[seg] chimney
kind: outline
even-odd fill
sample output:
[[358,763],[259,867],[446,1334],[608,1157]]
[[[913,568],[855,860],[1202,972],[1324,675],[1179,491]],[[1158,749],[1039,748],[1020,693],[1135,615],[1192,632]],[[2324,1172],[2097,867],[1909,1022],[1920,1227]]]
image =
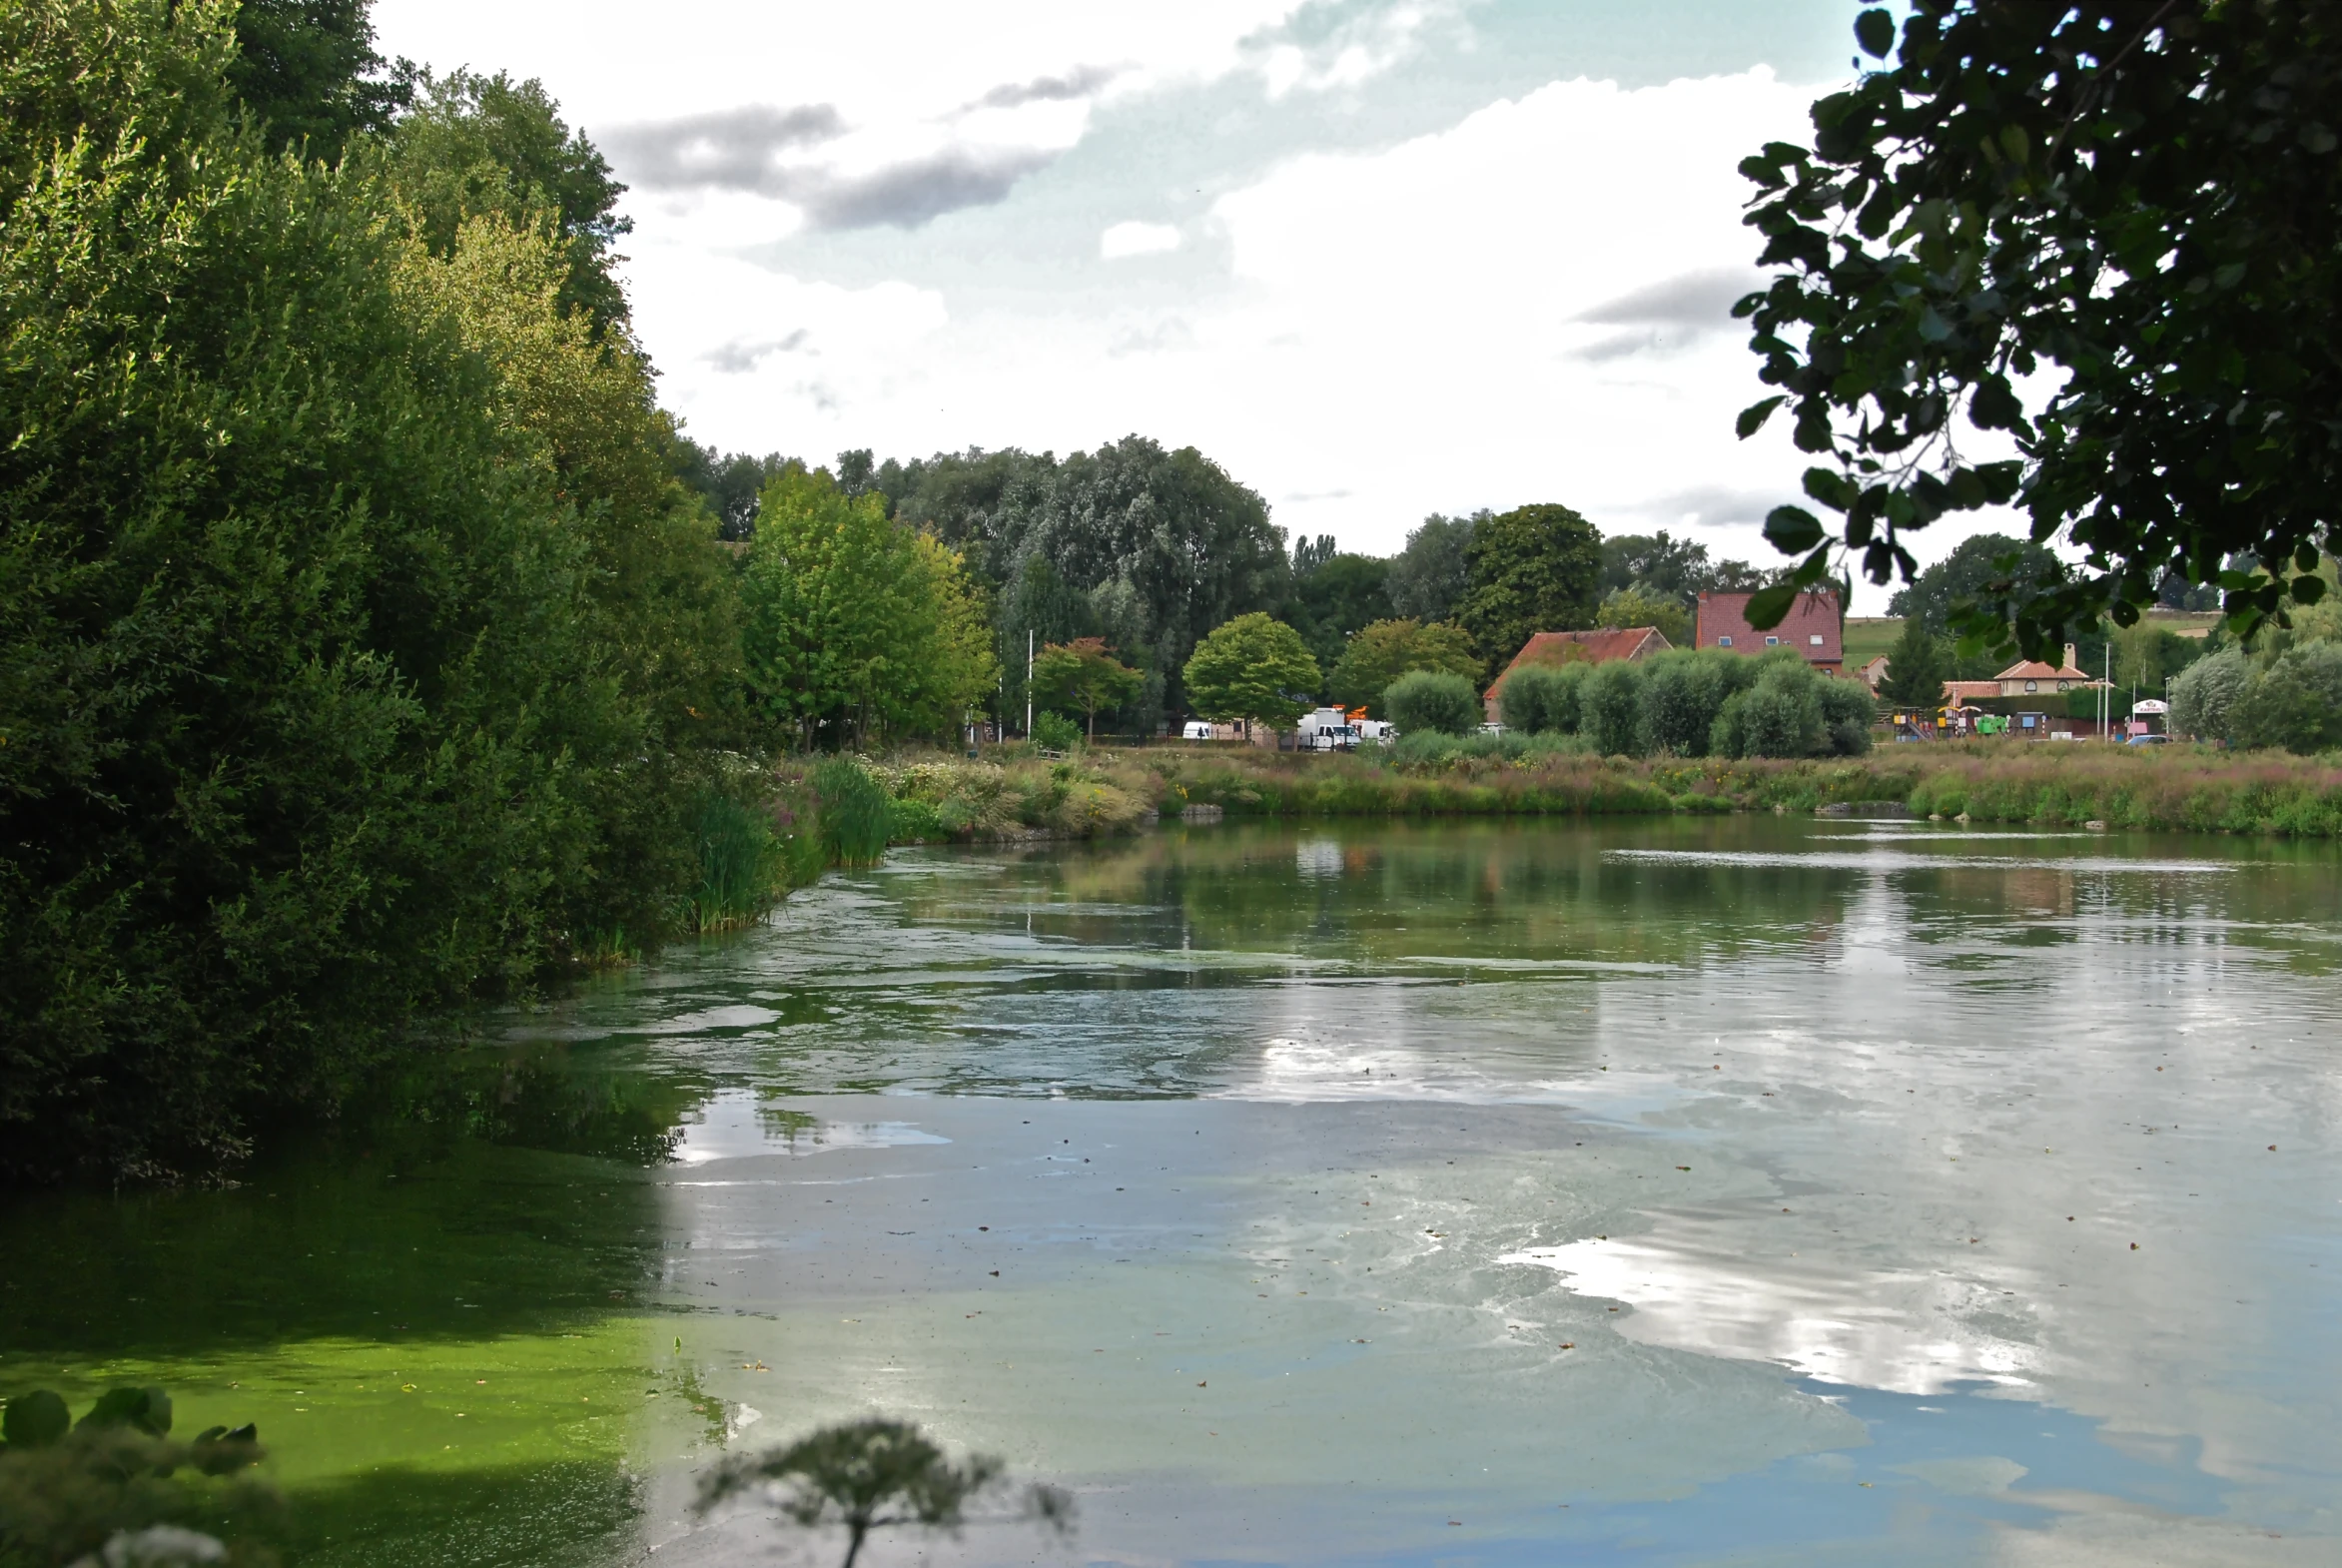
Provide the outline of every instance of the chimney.
[[2060,670],[2072,669],[2076,668],[2076,647],[2074,643],[2069,642],[2065,645],[2063,663]]

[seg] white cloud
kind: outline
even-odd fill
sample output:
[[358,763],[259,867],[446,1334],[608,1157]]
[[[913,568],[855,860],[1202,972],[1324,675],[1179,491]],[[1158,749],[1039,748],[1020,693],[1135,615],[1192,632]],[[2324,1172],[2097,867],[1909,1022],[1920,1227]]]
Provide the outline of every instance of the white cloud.
[[1181,235],[1177,228],[1171,225],[1129,221],[1110,226],[1101,236],[1100,256],[1109,260],[1173,251],[1180,247]]

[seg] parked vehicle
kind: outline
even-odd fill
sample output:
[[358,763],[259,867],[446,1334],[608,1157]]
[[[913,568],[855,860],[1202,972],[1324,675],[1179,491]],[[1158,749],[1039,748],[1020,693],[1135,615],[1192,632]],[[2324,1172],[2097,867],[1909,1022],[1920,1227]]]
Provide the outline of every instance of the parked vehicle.
[[1212,726],[1208,721],[1190,720],[1182,724],[1181,739],[1189,741],[1209,741],[1212,737]]
[[1299,749],[1310,751],[1343,751],[1355,749],[1359,739],[1358,731],[1352,725],[1345,710],[1336,707],[1318,709],[1303,719],[1298,729],[1297,742]]
[[2129,736],[2124,743],[2128,746],[2145,746],[2164,745],[2170,743],[2170,738],[2167,734],[2157,733],[2142,733]]

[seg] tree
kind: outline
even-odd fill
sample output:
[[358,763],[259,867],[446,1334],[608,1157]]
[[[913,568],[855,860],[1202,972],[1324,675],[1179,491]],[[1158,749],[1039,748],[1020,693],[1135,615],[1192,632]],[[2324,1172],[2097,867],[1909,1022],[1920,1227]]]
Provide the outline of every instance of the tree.
[[1333,700],[1349,708],[1361,708],[1380,702],[1384,691],[1399,675],[1419,669],[1451,673],[1470,679],[1478,675],[1483,665],[1460,628],[1438,622],[1426,626],[1411,618],[1378,620],[1358,630],[1348,641],[1328,681]]
[[1101,638],[1088,637],[1046,647],[1035,661],[1033,676],[1037,701],[1053,706],[1070,705],[1085,715],[1088,738],[1095,743],[1095,721],[1098,710],[1121,706],[1140,690],[1141,673],[1115,659]]
[[[753,1454],[731,1454],[701,1478],[695,1508],[703,1515],[746,1492],[777,1492],[778,1511],[804,1529],[835,1525],[848,1533],[843,1568],[853,1568],[872,1530],[909,1526],[956,1535],[967,1524],[988,1517],[972,1514],[971,1507],[1008,1490],[1003,1461],[977,1454],[955,1464],[912,1423],[868,1418],[821,1429],[794,1443]],[[1031,1521],[1062,1538],[1072,1535],[1074,1516],[1073,1498],[1058,1488],[1035,1484],[990,1519]]]
[[1952,678],[1951,651],[1942,638],[1931,631],[1923,618],[1907,617],[1900,635],[1889,651],[1886,677],[1881,683],[1880,694],[1899,707],[1934,710],[1945,703],[1944,684]]
[[1194,712],[1205,718],[1224,721],[1240,719],[1281,726],[1293,724],[1312,702],[1321,678],[1315,660],[1292,628],[1257,610],[1222,623],[1202,639],[1183,671],[1187,696]]
[[1517,508],[1478,523],[1466,551],[1471,583],[1456,617],[1494,666],[1510,658],[1536,631],[1579,629],[1591,624],[1602,567],[1599,533],[1582,516],[1564,505],[1542,504]]
[[1649,749],[1667,755],[1698,757],[1709,751],[1717,717],[1731,696],[1754,682],[1757,662],[1726,650],[1670,651],[1645,662],[1640,735]]
[[624,260],[613,248],[632,226],[615,208],[627,188],[616,180],[602,154],[581,132],[572,132],[540,82],[458,70],[442,78],[419,72],[415,103],[398,121],[385,156],[423,243],[442,255],[452,248],[456,232],[467,218],[497,214],[511,223],[541,223],[552,229],[568,263],[558,303],[586,315],[597,337],[625,317],[628,305],[614,269]]
[[2320,641],[2288,648],[2248,681],[2235,698],[2227,719],[2230,736],[2239,747],[2271,747],[2307,754],[2342,746],[2342,644]]
[[2204,657],[2180,672],[2168,683],[2171,731],[2202,740],[2229,740],[2231,711],[2252,675],[2251,663],[2240,651],[2227,647]]
[[1595,614],[1595,625],[1608,628],[1656,627],[1674,648],[1689,647],[1693,634],[1690,615],[1680,599],[1643,588],[1630,586],[1615,591],[1605,598]]
[[1638,664],[1627,660],[1613,660],[1593,666],[1579,691],[1580,731],[1591,737],[1598,751],[1605,755],[1640,755],[1645,748],[1642,703],[1645,673]]
[[744,642],[751,691],[764,716],[791,729],[801,743],[865,741],[881,732],[938,733],[951,728],[996,678],[980,598],[954,550],[887,517],[881,496],[846,497],[826,471],[791,467],[766,488],[741,585],[746,618]]
[[1471,734],[1482,721],[1482,705],[1472,682],[1453,673],[1419,670],[1400,676],[1382,695],[1385,712],[1401,734],[1432,733],[1459,735]]
[[1383,558],[1330,551],[1330,535],[1319,541],[1328,548],[1311,556],[1296,546],[1291,619],[1323,669],[1334,669],[1352,636],[1371,623],[1391,618],[1393,611],[1386,589],[1391,563]]
[[[2143,5],[2107,0],[2060,6],[1914,0],[1900,37],[1884,7],[1857,17],[1857,42],[1886,65],[1813,106],[1814,146],[1772,142],[1741,165],[1760,192],[1748,221],[1767,238],[1760,265],[1781,268],[1770,288],[1739,303],[1775,392],[1740,415],[1744,438],[1787,403],[1799,447],[1828,459],[1805,476],[1808,496],[1844,518],[1828,528],[1801,506],[1777,507],[1766,530],[1808,583],[1822,581],[1834,550],[1857,554],[1874,582],[1917,570],[1904,537],[1951,511],[2012,501],[2026,509],[2035,542],[2064,534],[2084,553],[2070,578],[2021,602],[1992,583],[1963,627],[2049,658],[2067,626],[2107,617],[2128,626],[2173,576],[2221,586],[2236,629],[2324,596],[2317,552],[2342,550],[2342,170],[2331,106],[2342,99],[2342,10],[2329,0]],[[1975,462],[1956,445],[1961,410],[1973,428],[2009,432],[2017,457]],[[2025,378],[2052,383],[2033,408],[2017,391]],[[1753,619],[1786,612],[1784,595],[1758,597]],[[2227,565],[2241,551],[2257,570]]]
[[1604,538],[1602,588],[1606,592],[1638,587],[1653,594],[1687,600],[1707,584],[1710,571],[1708,546],[1689,540],[1676,540],[1664,529],[1650,535],[1614,535]]
[[1533,664],[1512,669],[1505,677],[1499,693],[1499,712],[1504,727],[1526,734],[1575,732],[1579,722],[1578,692],[1591,667],[1582,660],[1560,666]]
[[1448,517],[1434,512],[1409,533],[1401,552],[1391,560],[1386,587],[1395,615],[1428,623],[1449,621],[1471,583],[1465,552],[1476,528],[1492,514],[1484,509],[1469,516]]
[[1943,559],[1925,569],[1890,598],[1888,614],[1923,623],[1928,631],[1940,637],[1952,632],[1961,604],[1997,594],[2001,599],[2021,606],[2064,579],[2064,568],[2049,548],[2003,534],[1986,532],[1964,538]]
[[403,79],[384,79],[385,61],[375,52],[370,0],[240,0],[235,19],[238,51],[225,76],[238,97],[264,124],[275,145],[304,147],[308,156],[331,165],[339,162],[352,136],[387,131],[395,112],[411,101],[411,88]]

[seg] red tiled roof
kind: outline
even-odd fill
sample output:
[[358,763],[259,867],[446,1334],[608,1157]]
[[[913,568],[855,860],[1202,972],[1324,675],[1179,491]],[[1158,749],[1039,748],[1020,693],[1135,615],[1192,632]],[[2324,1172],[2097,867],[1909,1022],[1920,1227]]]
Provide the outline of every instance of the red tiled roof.
[[2042,661],[2021,661],[1998,673],[1998,680],[2021,679],[2047,679],[2086,680],[2090,679],[2086,672],[2070,664],[2062,668],[2054,667]]
[[1944,693],[1948,700],[1963,701],[1978,697],[1997,697],[2001,695],[1998,679],[1965,681],[1953,680],[1944,682]]
[[[1800,594],[1781,623],[1767,632],[1751,626],[1745,618],[1749,592],[1702,592],[1698,597],[1695,645],[1701,648],[1723,646],[1721,639],[1730,636],[1732,652],[1758,655],[1768,650],[1767,635],[1779,638],[1778,646],[1795,648],[1812,662],[1843,663],[1842,625],[1836,589],[1822,589]],[[1823,638],[1819,645],[1811,641],[1814,636]]]
[[1643,627],[1534,633],[1483,694],[1494,699],[1513,670],[1529,664],[1556,666],[1571,662],[1599,663],[1643,657],[1673,647],[1656,627]]

